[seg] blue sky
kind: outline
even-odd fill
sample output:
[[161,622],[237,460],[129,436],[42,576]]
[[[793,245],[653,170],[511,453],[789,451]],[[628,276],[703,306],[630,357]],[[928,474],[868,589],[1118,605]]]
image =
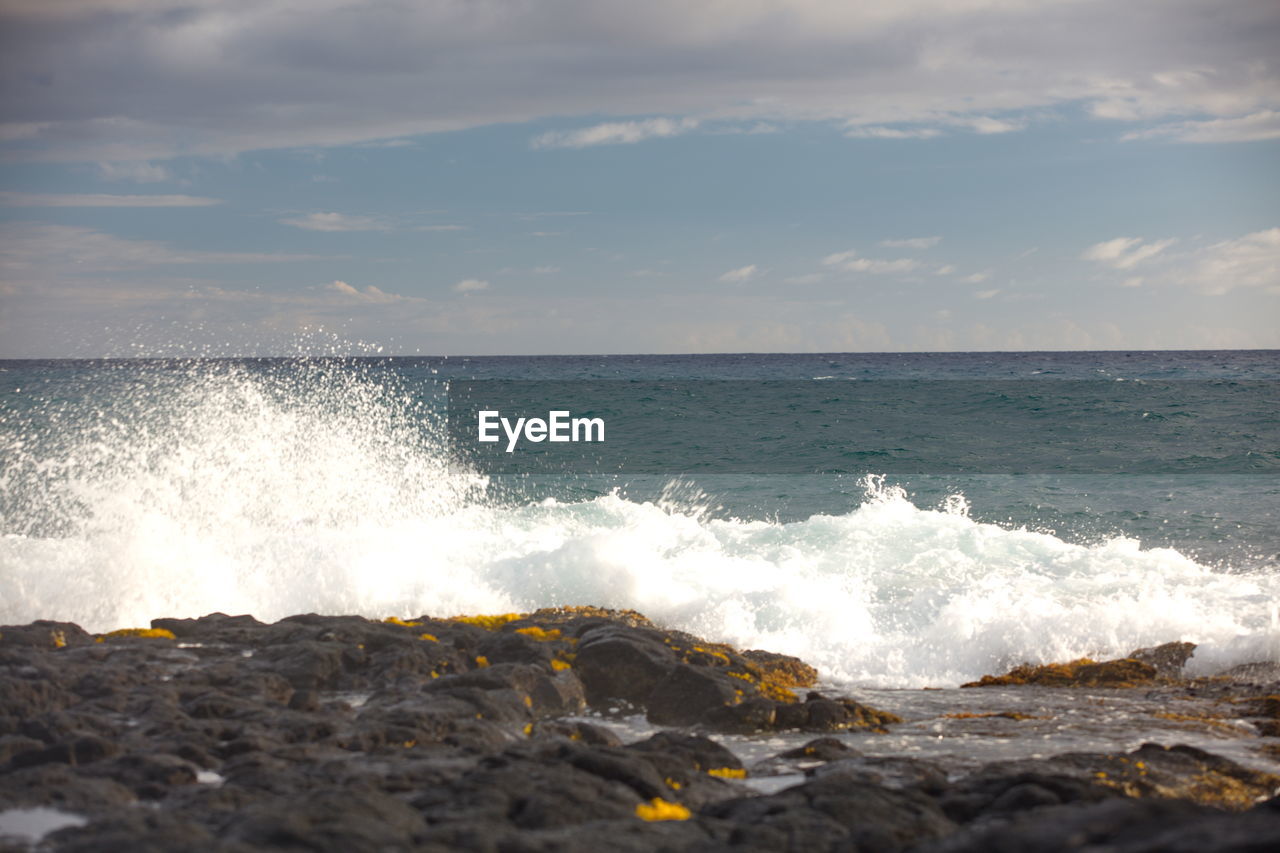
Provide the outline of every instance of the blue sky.
[[604,0],[312,3],[163,0],[12,0],[0,15],[0,357],[287,353],[320,347],[408,354],[1280,347],[1280,11],[1273,3],[920,0],[890,4],[768,0],[627,4]]

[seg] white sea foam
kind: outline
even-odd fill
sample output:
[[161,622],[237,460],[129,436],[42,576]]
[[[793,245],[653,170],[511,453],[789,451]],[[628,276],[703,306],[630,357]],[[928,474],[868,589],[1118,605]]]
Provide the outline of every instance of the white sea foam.
[[1200,644],[1192,665],[1204,672],[1249,660],[1280,659],[1277,576],[1211,570],[1170,549],[1148,549],[1124,537],[1091,546],[1072,544],[1051,535],[975,522],[958,494],[937,510],[915,507],[902,492],[870,480],[865,501],[851,512],[788,523],[712,519],[693,502],[635,502],[613,494],[586,501],[510,505],[485,497],[482,481],[447,464],[413,400],[366,377],[333,374],[278,388],[272,381],[233,370],[132,393],[132,403],[70,428],[52,445],[10,429],[4,487],[19,497],[0,542],[0,625],[49,618],[76,622],[93,631],[144,624],[153,617],[249,612],[267,621],[302,612],[408,615],[520,610],[565,603],[637,608],[661,623],[739,645],[797,654],[820,667],[828,678],[882,686],[949,685],[1015,664],[1121,654],[1137,647],[1183,638]]

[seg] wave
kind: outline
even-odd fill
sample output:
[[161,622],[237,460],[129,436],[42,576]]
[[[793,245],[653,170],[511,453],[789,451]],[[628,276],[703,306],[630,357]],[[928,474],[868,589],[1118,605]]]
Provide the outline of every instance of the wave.
[[1275,574],[1219,572],[1170,549],[1147,549],[1128,537],[1080,546],[1046,533],[976,522],[959,494],[935,508],[915,506],[903,491],[868,477],[863,503],[849,512],[787,523],[713,518],[702,500],[673,489],[667,500],[633,501],[615,493],[577,501],[511,501],[444,455],[431,404],[381,375],[331,366],[297,365],[266,373],[228,366],[127,376],[5,416],[0,447],[5,501],[0,555],[0,624],[59,618],[97,631],[145,623],[153,617],[247,612],[269,621],[299,612],[356,613],[373,617],[523,610],[570,603],[637,609],[662,624],[738,645],[795,654],[818,666],[829,680],[885,687],[948,686],[1017,664],[1123,654],[1137,647],[1180,639],[1198,642],[1194,671],[1208,672],[1246,661],[1280,659],[1280,579]]

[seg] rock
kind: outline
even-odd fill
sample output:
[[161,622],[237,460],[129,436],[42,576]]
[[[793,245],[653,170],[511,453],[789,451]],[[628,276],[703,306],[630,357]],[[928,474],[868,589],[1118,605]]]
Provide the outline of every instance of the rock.
[[618,700],[641,704],[676,665],[676,655],[660,641],[629,629],[624,631],[614,626],[606,625],[588,631],[582,637],[572,666],[584,686],[587,700],[593,708],[606,708]]
[[229,821],[223,833],[228,840],[271,849],[300,849],[338,853],[355,853],[410,849],[425,835],[427,826],[421,814],[399,799],[371,790],[328,789],[313,792],[249,810]]
[[1137,649],[1129,653],[1128,658],[1155,667],[1157,676],[1163,678],[1176,678],[1181,676],[1186,661],[1193,656],[1197,644],[1188,642],[1171,642],[1154,647]]
[[832,774],[769,796],[742,798],[715,804],[705,809],[703,814],[731,821],[735,826],[733,838],[763,848],[803,850],[814,849],[898,850],[952,833],[957,827],[944,814],[932,798],[914,791],[897,791],[854,780],[840,774]]
[[1155,665],[1132,659],[1111,660],[1099,663],[1083,657],[1073,662],[1042,665],[1023,664],[1000,676],[984,675],[979,681],[962,684],[963,688],[1020,685],[1031,685],[1051,687],[1101,687],[1122,688],[1150,685],[1158,674]]
[[696,723],[709,711],[736,703],[744,692],[732,683],[733,679],[709,668],[677,663],[644,699],[648,720],[658,725],[675,726],[687,726]]
[[1063,776],[1080,780],[1136,798],[1155,797],[1184,800],[1234,811],[1242,811],[1273,795],[1280,786],[1280,776],[1244,767],[1230,760],[1190,746],[1180,745],[1170,747],[1149,743],[1129,753],[1068,753],[1049,758],[995,763],[985,767],[983,773],[1005,776],[1026,772]]
[[87,764],[117,755],[122,751],[116,743],[93,735],[84,735],[46,748],[17,753],[11,758],[10,763],[14,768],[29,767],[50,763],[60,763],[74,766]]
[[818,680],[818,671],[814,668],[796,657],[760,650],[748,650],[741,653],[754,667],[761,677],[767,679],[780,686],[790,688],[807,688],[815,686]]
[[878,710],[849,699],[830,699],[811,691],[803,703],[778,705],[776,725],[780,729],[794,729],[817,732],[829,732],[853,729],[868,729],[874,731],[884,731],[884,725],[902,722],[901,718],[891,713]]
[[916,849],[921,853],[1020,853],[1031,849],[1040,853],[1066,853],[1072,851],[1107,853],[1217,853],[1272,850],[1280,846],[1280,816],[1257,808],[1244,815],[1228,815],[1210,808],[1166,800],[1134,800],[1118,797],[1096,802],[1032,808],[1002,821],[981,823],[949,837],[932,841]]
[[0,647],[23,647],[55,650],[93,643],[93,637],[74,623],[45,620],[38,620],[27,625],[19,626],[10,625],[0,626]]

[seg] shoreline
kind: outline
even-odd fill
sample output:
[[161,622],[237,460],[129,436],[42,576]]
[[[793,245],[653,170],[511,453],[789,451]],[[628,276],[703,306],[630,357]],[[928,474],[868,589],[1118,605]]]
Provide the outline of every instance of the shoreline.
[[[34,838],[52,850],[562,850],[625,849],[845,849],[890,850],[1081,849],[1067,840],[1086,837],[1113,850],[1228,850],[1280,834],[1280,668],[1265,665],[1218,678],[1182,679],[1180,667],[1192,650],[1172,643],[1111,662],[1077,662],[983,678],[991,685],[959,690],[847,691],[858,698],[818,687],[818,671],[796,658],[760,650],[741,650],[656,626],[639,613],[582,607],[451,619],[298,615],[267,625],[247,615],[153,620],[151,627],[93,636],[68,623],[40,622],[0,629],[0,850],[27,849]],[[1133,743],[1153,723],[1159,743]]]

